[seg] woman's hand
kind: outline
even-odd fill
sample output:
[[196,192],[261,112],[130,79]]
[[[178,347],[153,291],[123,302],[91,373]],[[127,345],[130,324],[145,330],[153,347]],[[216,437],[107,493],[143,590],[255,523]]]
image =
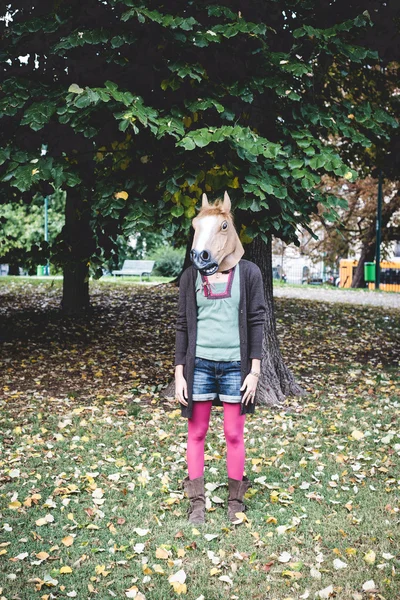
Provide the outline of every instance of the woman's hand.
[[246,377],[241,388],[240,389],[241,391],[246,390],[244,394],[242,399],[242,403],[245,402],[247,406],[249,400],[254,403],[254,398],[258,382],[258,376],[252,373],[260,373],[260,360],[256,359],[252,359],[252,366],[251,371]]
[[188,401],[184,399],[188,397],[187,388],[187,383],[185,378],[183,374],[183,365],[177,365],[175,371],[175,396],[178,401],[182,404],[186,406],[188,405]]

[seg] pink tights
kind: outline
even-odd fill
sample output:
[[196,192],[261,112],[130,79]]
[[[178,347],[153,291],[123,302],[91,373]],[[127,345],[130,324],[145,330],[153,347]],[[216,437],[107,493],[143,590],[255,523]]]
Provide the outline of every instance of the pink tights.
[[[193,407],[192,418],[188,419],[187,461],[189,479],[194,479],[203,475],[204,471],[204,454],[205,440],[209,425],[212,403],[211,399],[210,401],[193,401]],[[231,403],[223,402],[224,412],[224,432],[227,445],[227,467],[228,477],[235,479],[242,480],[244,471],[245,457],[245,453],[244,440],[243,436],[246,414],[240,415],[240,403]]]

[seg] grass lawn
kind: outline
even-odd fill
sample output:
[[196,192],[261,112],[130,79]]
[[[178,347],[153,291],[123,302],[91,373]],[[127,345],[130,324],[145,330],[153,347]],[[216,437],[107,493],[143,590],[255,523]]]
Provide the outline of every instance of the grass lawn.
[[93,313],[74,321],[58,314],[62,282],[3,278],[1,283],[0,428],[2,445],[0,463],[0,600],[112,598],[214,600],[287,600],[330,598],[337,600],[400,599],[400,444],[399,411],[400,312],[375,308],[285,299],[276,299],[277,327],[284,356],[308,393],[303,398],[289,399],[279,409],[260,406],[245,420],[246,473],[253,483],[246,496],[247,511],[238,525],[231,524],[226,516],[227,480],[222,408],[214,407],[206,443],[207,523],[194,527],[185,520],[188,503],[180,484],[186,473],[187,420],[181,417],[179,405],[160,396],[160,389],[172,378],[176,289],[168,285],[154,288],[134,285],[117,286],[107,281],[90,282]]

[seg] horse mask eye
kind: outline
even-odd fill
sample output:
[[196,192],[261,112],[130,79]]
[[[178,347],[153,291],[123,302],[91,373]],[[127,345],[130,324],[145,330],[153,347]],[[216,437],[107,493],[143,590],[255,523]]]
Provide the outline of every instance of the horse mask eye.
[[226,229],[227,231],[228,225],[227,221],[224,221],[221,226],[221,229],[225,231]]

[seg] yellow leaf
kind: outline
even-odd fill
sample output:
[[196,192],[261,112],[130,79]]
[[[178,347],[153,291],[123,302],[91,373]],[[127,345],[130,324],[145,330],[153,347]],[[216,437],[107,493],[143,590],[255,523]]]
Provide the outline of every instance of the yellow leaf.
[[239,236],[241,241],[243,244],[247,244],[251,242],[253,239],[253,238],[246,234],[246,226],[244,225],[242,225]]
[[228,183],[228,186],[234,189],[236,189],[240,187],[239,181],[238,177],[236,177],[230,182],[232,183]]
[[154,572],[160,574],[165,574],[165,572],[162,567],[161,565],[155,564],[154,563],[153,568]]
[[60,574],[68,574],[72,573],[72,568],[68,566],[62,566],[60,570]]
[[357,549],[350,547],[345,549],[345,553],[350,556],[356,555],[357,551]]
[[163,559],[168,559],[169,557],[169,553],[166,549],[159,547],[156,550],[156,558]]
[[376,557],[376,555],[374,551],[373,550],[369,550],[364,556],[363,558],[366,563],[371,565],[374,564]]
[[291,579],[298,579],[304,576],[299,572],[297,571],[283,570],[281,574],[282,574],[283,577],[287,577]]
[[151,575],[153,573],[152,569],[149,568],[147,564],[143,564],[142,567],[143,574],[147,575]]
[[54,517],[51,515],[49,514],[44,517],[37,519],[35,522],[37,526],[42,526],[54,521]]
[[272,490],[270,494],[270,501],[273,503],[277,503],[279,500],[279,494],[276,490]]
[[173,419],[181,415],[181,410],[179,409],[177,409],[168,413],[168,417],[171,419]]
[[106,571],[106,569],[105,565],[96,565],[95,570],[96,574],[100,575],[100,574],[104,576],[102,577],[106,577],[110,572],[111,571]]
[[232,523],[237,524],[238,524],[248,521],[247,515],[243,512],[236,512],[235,514],[236,520]]
[[67,547],[71,547],[74,542],[74,538],[70,535],[65,537],[61,540],[63,544]]
[[116,528],[113,523],[110,523],[108,527],[110,532],[114,534],[118,533],[117,532]]
[[344,176],[345,179],[348,180],[352,179],[352,174],[349,170]]
[[198,529],[194,528],[192,528],[192,535],[200,535],[200,531]]
[[36,554],[36,558],[38,558],[40,560],[46,560],[49,556],[49,554],[47,552],[43,551]]
[[266,518],[266,523],[271,523],[275,524],[277,523],[277,519],[274,517],[270,516],[270,518],[269,516],[267,520]]
[[115,193],[115,198],[117,199],[121,198],[125,200],[127,200],[128,196],[128,193],[126,191],[123,191]]
[[361,431],[357,430],[353,430],[351,436],[354,438],[352,439],[358,440],[362,439],[364,437],[364,433]]
[[14,510],[15,510],[21,507],[22,506],[20,501],[16,500],[10,503],[9,504],[9,509]]
[[178,595],[187,593],[187,586],[184,582],[184,584],[182,584],[178,582],[173,582],[172,585],[174,589],[174,590]]
[[212,576],[217,574],[221,572],[221,570],[215,567],[214,567],[210,569],[210,576]]

